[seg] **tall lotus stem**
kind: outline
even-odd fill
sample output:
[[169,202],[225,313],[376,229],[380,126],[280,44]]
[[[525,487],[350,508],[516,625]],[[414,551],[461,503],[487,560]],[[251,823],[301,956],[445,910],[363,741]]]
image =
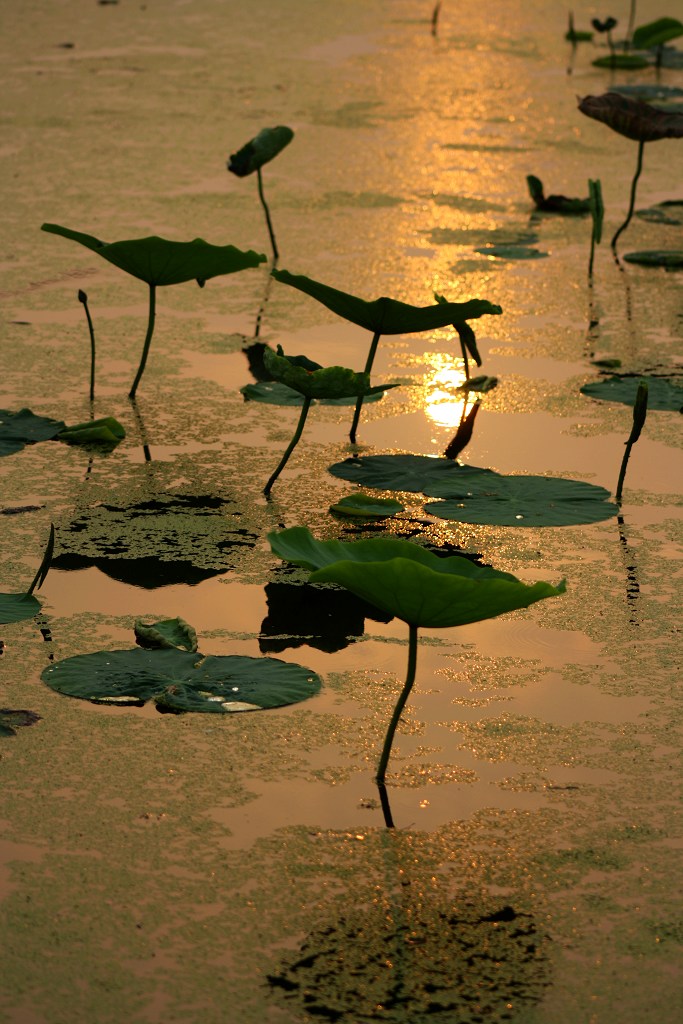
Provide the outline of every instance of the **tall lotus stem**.
[[[352,423],[349,435],[351,443],[355,444],[357,430],[363,403],[363,397],[361,394],[357,399]],[[369,376],[371,372],[381,333],[375,331],[368,354],[364,371]]]
[[89,311],[87,293],[82,290],[78,290],[78,300],[83,304],[87,320],[90,338],[91,352],[91,361],[90,384],[89,399],[92,404],[94,401],[95,370],[95,339],[92,319]]
[[263,491],[264,495],[269,496],[271,490],[273,485],[280,474],[301,437],[311,402],[311,398],[304,396],[303,404],[299,420],[294,435],[281,460],[276,469],[269,479]]
[[611,247],[616,257],[616,244],[618,239],[630,223],[633,215],[635,204],[637,185],[642,169],[643,161],[644,141],[639,141],[638,148],[638,154],[636,170],[632,181],[629,207],[626,219],[616,232],[611,242]]
[[386,796],[385,776],[396,729],[402,713],[415,681],[418,638],[418,627],[409,624],[409,642],[408,665],[406,679],[401,693],[395,707],[386,735],[383,748],[378,767],[376,779],[385,816],[387,827],[394,827]]
[[149,351],[155,323],[156,291],[156,285],[149,283],[149,303],[148,324],[141,358],[137,373],[129,393],[129,399],[135,399],[136,391],[139,383],[144,371]]
[[273,228],[269,209],[264,195],[261,168],[257,168],[257,181],[259,197],[265,213],[266,221],[272,247],[274,264],[276,264],[279,258],[279,253],[276,242]]
[[442,5],[441,0],[438,0],[433,9],[431,20],[431,33],[433,37],[437,37],[438,26],[438,22],[440,11]]

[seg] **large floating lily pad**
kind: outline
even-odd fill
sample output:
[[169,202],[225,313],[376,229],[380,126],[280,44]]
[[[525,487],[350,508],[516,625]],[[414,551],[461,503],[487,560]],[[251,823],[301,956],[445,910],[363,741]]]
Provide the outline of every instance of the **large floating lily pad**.
[[321,684],[319,676],[304,667],[268,658],[260,659],[241,656],[208,656],[176,650],[134,650],[105,651],[72,657],[49,666],[42,672],[42,679],[54,690],[65,695],[97,703],[140,706],[152,699],[161,711],[213,713],[220,714],[274,708],[302,701],[317,693]]
[[482,474],[496,475],[492,471],[463,465],[449,459],[408,454],[367,456],[348,459],[327,468],[333,476],[370,488],[430,494],[434,493],[431,488],[444,479],[462,481],[465,485],[471,478],[480,479]]
[[628,262],[646,266],[663,267],[667,269],[674,269],[683,268],[683,250],[650,250],[648,251],[638,251],[625,254],[623,258]]
[[537,476],[521,476],[492,474],[481,481],[472,481],[456,492],[452,483],[445,482],[432,488],[431,494],[448,500],[427,503],[424,511],[440,518],[473,524],[524,527],[581,525],[603,521],[617,514],[618,508],[614,503],[608,501],[609,493],[606,489],[583,481]]
[[0,593],[0,624],[6,624],[18,622],[31,618],[39,612],[41,607],[40,601],[32,595],[27,593],[20,593],[14,594]]
[[60,553],[51,563],[59,570],[79,570],[95,566],[111,578],[147,589],[182,583],[196,584],[232,569],[242,550],[253,547],[257,535],[242,526],[239,512],[231,502],[213,495],[162,494],[148,500],[131,503],[104,503],[85,510],[60,531]]
[[[265,381],[254,384],[248,384],[240,389],[245,399],[270,404],[292,407],[300,407],[304,401],[304,396],[280,381]],[[354,396],[330,399],[311,399],[311,405],[349,406],[355,404],[357,400]],[[364,403],[380,401],[384,396],[384,390],[364,395]]]
[[631,376],[614,376],[604,380],[592,382],[583,386],[581,392],[593,398],[633,406],[635,401],[640,381],[645,381],[648,386],[648,409],[676,411],[683,411],[683,385],[662,377],[633,375]]
[[36,415],[29,408],[24,408],[16,412],[0,409],[0,457],[12,454],[23,449],[25,445],[55,438],[66,427],[64,422]]

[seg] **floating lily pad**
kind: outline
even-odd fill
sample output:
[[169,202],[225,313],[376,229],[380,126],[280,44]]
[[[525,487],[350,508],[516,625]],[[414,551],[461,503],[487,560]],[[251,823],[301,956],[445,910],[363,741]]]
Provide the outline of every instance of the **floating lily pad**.
[[274,659],[239,656],[208,656],[176,650],[134,650],[104,651],[72,657],[49,666],[42,672],[42,679],[54,690],[65,695],[96,703],[141,706],[151,699],[162,711],[213,713],[221,714],[278,707],[302,701],[317,693],[321,684],[319,677],[306,668]]
[[649,66],[649,62],[646,58],[632,54],[625,54],[612,54],[595,59],[592,63],[593,67],[612,69],[641,69]]
[[105,417],[99,419],[82,423],[67,427],[58,434],[57,439],[64,442],[75,445],[103,445],[109,447],[115,447],[126,435],[125,428],[113,417]]
[[386,498],[376,498],[363,493],[358,493],[344,498],[330,507],[330,511],[338,515],[351,517],[377,518],[382,519],[404,511],[404,506],[394,499]]
[[[264,381],[253,384],[248,384],[240,389],[246,400],[251,400],[269,404],[294,407],[303,405],[304,396],[300,393],[278,381]],[[356,404],[355,396],[331,399],[313,399],[310,405],[348,406]],[[364,395],[364,403],[380,401],[384,396],[384,391]]]
[[12,736],[16,735],[16,728],[31,726],[41,719],[41,716],[36,713],[26,710],[0,708],[0,737],[5,736]]
[[328,467],[328,471],[334,476],[363,486],[381,490],[393,490],[409,492],[432,494],[430,488],[436,485],[443,479],[456,479],[466,484],[471,478],[480,479],[480,474],[489,474],[495,478],[493,471],[462,465],[449,459],[408,454],[367,456],[348,459]]
[[55,438],[66,426],[64,422],[36,415],[26,407],[17,412],[0,409],[0,457],[12,454],[24,448],[26,444],[34,443]]
[[672,216],[666,207],[673,205],[661,203],[655,206],[638,210],[635,215],[639,218],[648,222],[675,226],[683,223],[680,217]]
[[137,620],[134,625],[134,630],[137,644],[146,649],[180,649],[191,652],[196,652],[198,648],[197,634],[192,626],[181,618],[177,618],[161,620],[155,623],[145,623],[141,620]]
[[683,25],[679,20],[669,17],[663,17],[639,27],[633,33],[632,43],[636,49],[643,50],[655,48],[683,35]]
[[640,251],[624,254],[624,259],[628,262],[646,266],[663,267],[669,269],[683,268],[683,250],[652,250],[648,251]]
[[548,253],[539,250],[532,247],[517,245],[492,245],[476,248],[474,252],[490,257],[508,260],[530,260],[547,257]]
[[14,623],[31,618],[39,612],[41,607],[40,601],[29,593],[7,594],[0,593],[0,624]]
[[425,505],[425,512],[439,518],[480,525],[494,525],[522,527],[581,525],[603,521],[617,514],[618,507],[608,500],[609,492],[604,488],[583,481],[537,476],[494,475],[481,483],[473,481],[456,491],[453,482],[444,482],[433,487],[430,492],[434,496],[448,499],[440,502],[430,502]]
[[614,376],[604,380],[592,382],[583,386],[580,392],[593,398],[634,406],[640,380],[648,384],[648,409],[678,411],[683,410],[683,386],[663,377],[633,375],[631,376]]

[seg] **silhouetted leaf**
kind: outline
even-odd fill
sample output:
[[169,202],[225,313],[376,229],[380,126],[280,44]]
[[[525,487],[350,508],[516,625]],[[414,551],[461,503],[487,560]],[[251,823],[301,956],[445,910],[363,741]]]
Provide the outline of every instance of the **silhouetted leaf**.
[[0,593],[0,624],[14,623],[31,618],[40,611],[41,605],[37,598],[27,593],[9,594]]
[[530,247],[519,245],[492,245],[476,248],[474,251],[485,256],[509,260],[530,260],[547,257],[548,254],[537,249]]
[[530,195],[537,208],[543,212],[557,213],[565,215],[580,215],[590,212],[590,202],[589,198],[584,199],[570,198],[560,194],[552,194],[545,197],[543,185],[540,179],[533,175],[527,175],[526,181]]
[[579,110],[586,115],[606,124],[615,131],[630,139],[641,142],[654,141],[669,138],[683,137],[683,114],[666,112],[640,101],[612,91],[599,96],[586,96],[579,103]]
[[663,17],[638,27],[633,33],[632,44],[636,49],[645,50],[660,46],[667,42],[683,35],[683,25],[679,20],[668,17]]
[[628,262],[645,266],[663,267],[669,269],[683,268],[683,250],[651,250],[649,251],[640,251],[624,254],[624,259]]
[[325,368],[303,356],[285,356],[282,347],[278,345],[277,354],[268,349],[264,353],[264,364],[273,379],[282,383],[306,397],[313,399],[331,399],[348,398],[380,393],[396,386],[391,384],[371,387],[369,375],[365,373],[359,373],[347,368],[335,366]]
[[633,54],[619,53],[615,53],[598,58],[592,61],[593,67],[612,69],[641,69],[649,66],[649,61],[644,57]]
[[[264,381],[253,384],[248,384],[240,389],[245,399],[270,404],[285,406],[302,406],[304,399],[303,395],[299,392],[278,381]],[[356,397],[348,397],[333,399],[313,399],[311,405],[351,406],[356,404]],[[364,396],[364,403],[378,401],[383,398],[385,392],[381,391]]]
[[133,650],[105,651],[72,657],[47,667],[40,676],[51,688],[65,695],[97,703],[139,706],[152,699],[160,709],[178,712],[225,713],[278,707],[304,700],[318,692],[321,684],[318,676],[303,667],[269,658],[260,659],[241,656],[208,656],[176,650]]
[[293,130],[285,125],[271,128],[264,128],[251,140],[237,152],[230,156],[227,169],[239,177],[244,177],[256,171],[265,164],[273,159],[291,142],[294,136]]
[[648,405],[650,410],[660,410],[679,411],[683,409],[683,385],[662,377],[638,375],[622,376],[616,375],[608,379],[592,382],[581,387],[581,392],[592,398],[633,406],[636,399],[639,382],[643,380],[648,384]]

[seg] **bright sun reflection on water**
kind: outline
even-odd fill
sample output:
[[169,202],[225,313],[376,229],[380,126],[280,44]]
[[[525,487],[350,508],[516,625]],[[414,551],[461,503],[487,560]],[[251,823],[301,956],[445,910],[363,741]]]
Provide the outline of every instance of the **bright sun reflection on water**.
[[468,397],[462,392],[457,390],[466,380],[464,365],[461,359],[442,353],[430,355],[431,367],[424,380],[424,403],[425,411],[430,420],[440,427],[456,429],[467,412],[472,406],[476,399]]

